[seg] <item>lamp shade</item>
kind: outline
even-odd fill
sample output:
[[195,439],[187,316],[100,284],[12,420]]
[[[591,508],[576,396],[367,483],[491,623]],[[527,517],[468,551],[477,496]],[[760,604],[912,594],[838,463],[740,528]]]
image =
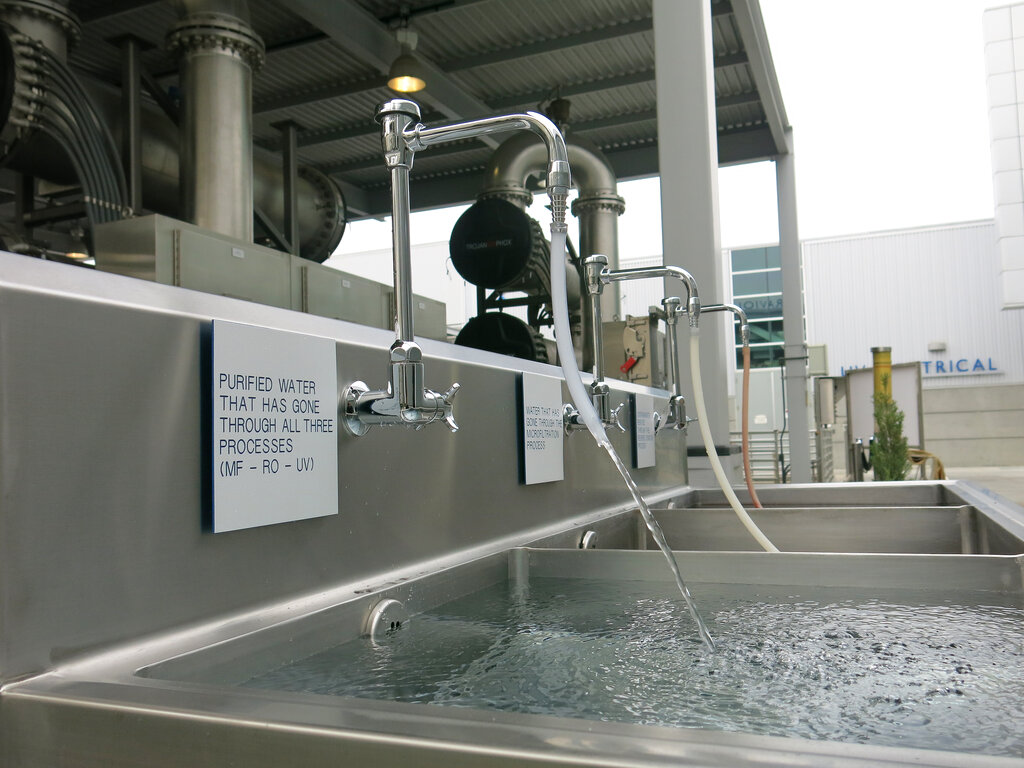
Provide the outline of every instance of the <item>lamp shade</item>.
[[388,88],[401,93],[417,92],[425,88],[426,84],[420,64],[406,49],[392,63],[388,76]]

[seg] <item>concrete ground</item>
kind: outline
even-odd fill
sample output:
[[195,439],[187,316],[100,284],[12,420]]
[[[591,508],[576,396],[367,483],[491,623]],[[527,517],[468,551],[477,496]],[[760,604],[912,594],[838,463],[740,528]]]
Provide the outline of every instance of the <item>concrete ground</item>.
[[1024,506],[1024,467],[1007,467],[994,466],[990,467],[946,467],[947,479],[971,481],[992,491],[1019,505]]

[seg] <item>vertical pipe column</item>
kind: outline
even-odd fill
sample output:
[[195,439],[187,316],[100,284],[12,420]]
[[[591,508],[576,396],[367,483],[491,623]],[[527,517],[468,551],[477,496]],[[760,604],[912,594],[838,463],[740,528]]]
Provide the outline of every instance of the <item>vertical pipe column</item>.
[[206,10],[212,3],[185,3],[188,14],[174,26],[168,38],[168,48],[180,54],[183,97],[180,165],[182,209],[185,218],[199,226],[248,242],[253,239],[252,82],[252,73],[262,65],[265,47],[246,20],[234,15]]
[[392,202],[393,268],[394,274],[394,296],[396,315],[396,329],[399,341],[414,342],[413,298],[412,281],[410,224],[409,220],[410,202],[409,178],[410,167],[402,165],[396,165],[391,168]]
[[591,333],[593,365],[594,384],[603,382],[605,378],[605,370],[603,352],[603,307],[602,296],[604,292],[601,277],[602,270],[608,265],[609,261],[607,257],[601,254],[597,254],[585,259],[584,264],[587,292],[590,298],[590,315],[592,323]]
[[283,164],[284,233],[287,238],[290,252],[295,255],[300,255],[300,240],[298,216],[297,186],[298,182],[297,163],[297,134],[299,127],[297,123],[289,120],[272,124],[281,132]]
[[784,377],[787,396],[790,455],[790,477],[792,482],[807,483],[812,482],[810,428],[808,419],[807,350],[804,326],[803,286],[796,203],[796,182],[792,130],[787,128],[786,135],[789,153],[776,157],[776,169],[783,298],[784,355],[785,359]]
[[128,183],[129,205],[137,215],[142,209],[142,184],[141,85],[140,40],[132,36],[126,36],[119,40],[122,56],[121,79],[121,105],[122,127],[121,145],[122,161]]
[[[664,265],[683,267],[694,275],[702,297],[710,303],[723,296],[718,201],[718,157],[710,3],[655,0],[653,4],[661,191]],[[726,332],[726,317],[719,313],[700,318],[700,351],[704,393],[711,432],[717,451],[722,455],[729,451],[727,356],[733,354],[732,331]],[[698,487],[716,485],[708,458],[700,455],[690,458],[690,483]],[[682,343],[678,352],[681,365],[689,365],[689,343]],[[683,375],[683,388],[688,401],[694,402],[690,376]],[[694,450],[704,452],[698,429],[691,436]],[[732,480],[736,470],[735,461],[724,460],[723,465]],[[675,292],[675,282],[671,287],[666,285],[665,296]]]
[[[580,237],[580,253],[582,257],[598,254],[606,255],[608,259],[608,269],[615,270],[619,268],[617,218],[625,212],[625,200],[614,192],[588,194],[581,188],[581,195],[572,203],[572,214],[579,219]],[[620,290],[617,284],[613,283],[605,287],[600,298],[603,314],[613,320],[622,320],[621,311]]]

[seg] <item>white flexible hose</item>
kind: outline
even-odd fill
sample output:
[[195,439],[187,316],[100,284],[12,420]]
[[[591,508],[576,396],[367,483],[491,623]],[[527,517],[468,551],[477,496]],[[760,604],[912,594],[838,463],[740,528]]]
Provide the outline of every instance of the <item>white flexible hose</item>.
[[603,424],[592,403],[591,398],[582,380],[576,361],[571,332],[566,292],[565,245],[567,232],[558,230],[552,225],[550,243],[552,312],[553,316],[555,336],[559,359],[570,395],[581,417],[600,447],[610,446]]
[[728,480],[717,453],[709,426],[699,370],[699,334],[697,326],[691,326],[690,353],[690,363],[692,383],[699,427],[713,471],[732,508],[744,526],[766,552],[779,552],[778,548],[765,536],[743,508]]

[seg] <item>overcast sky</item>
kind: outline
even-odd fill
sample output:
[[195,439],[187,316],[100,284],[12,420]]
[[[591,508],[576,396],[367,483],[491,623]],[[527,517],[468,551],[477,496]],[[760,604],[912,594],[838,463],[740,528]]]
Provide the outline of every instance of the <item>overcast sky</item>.
[[[993,217],[982,24],[983,10],[1007,4],[996,0],[760,0],[788,119],[794,130],[800,236],[809,239]],[[768,243],[777,241],[774,164],[762,163],[720,170],[720,206],[723,247]],[[657,178],[620,184],[619,191],[627,200],[627,212],[620,220],[621,258],[652,256],[662,252]],[[340,254],[390,247],[390,224],[372,221],[351,223],[339,249]],[[445,241],[462,208],[413,215],[411,235],[414,243]]]

